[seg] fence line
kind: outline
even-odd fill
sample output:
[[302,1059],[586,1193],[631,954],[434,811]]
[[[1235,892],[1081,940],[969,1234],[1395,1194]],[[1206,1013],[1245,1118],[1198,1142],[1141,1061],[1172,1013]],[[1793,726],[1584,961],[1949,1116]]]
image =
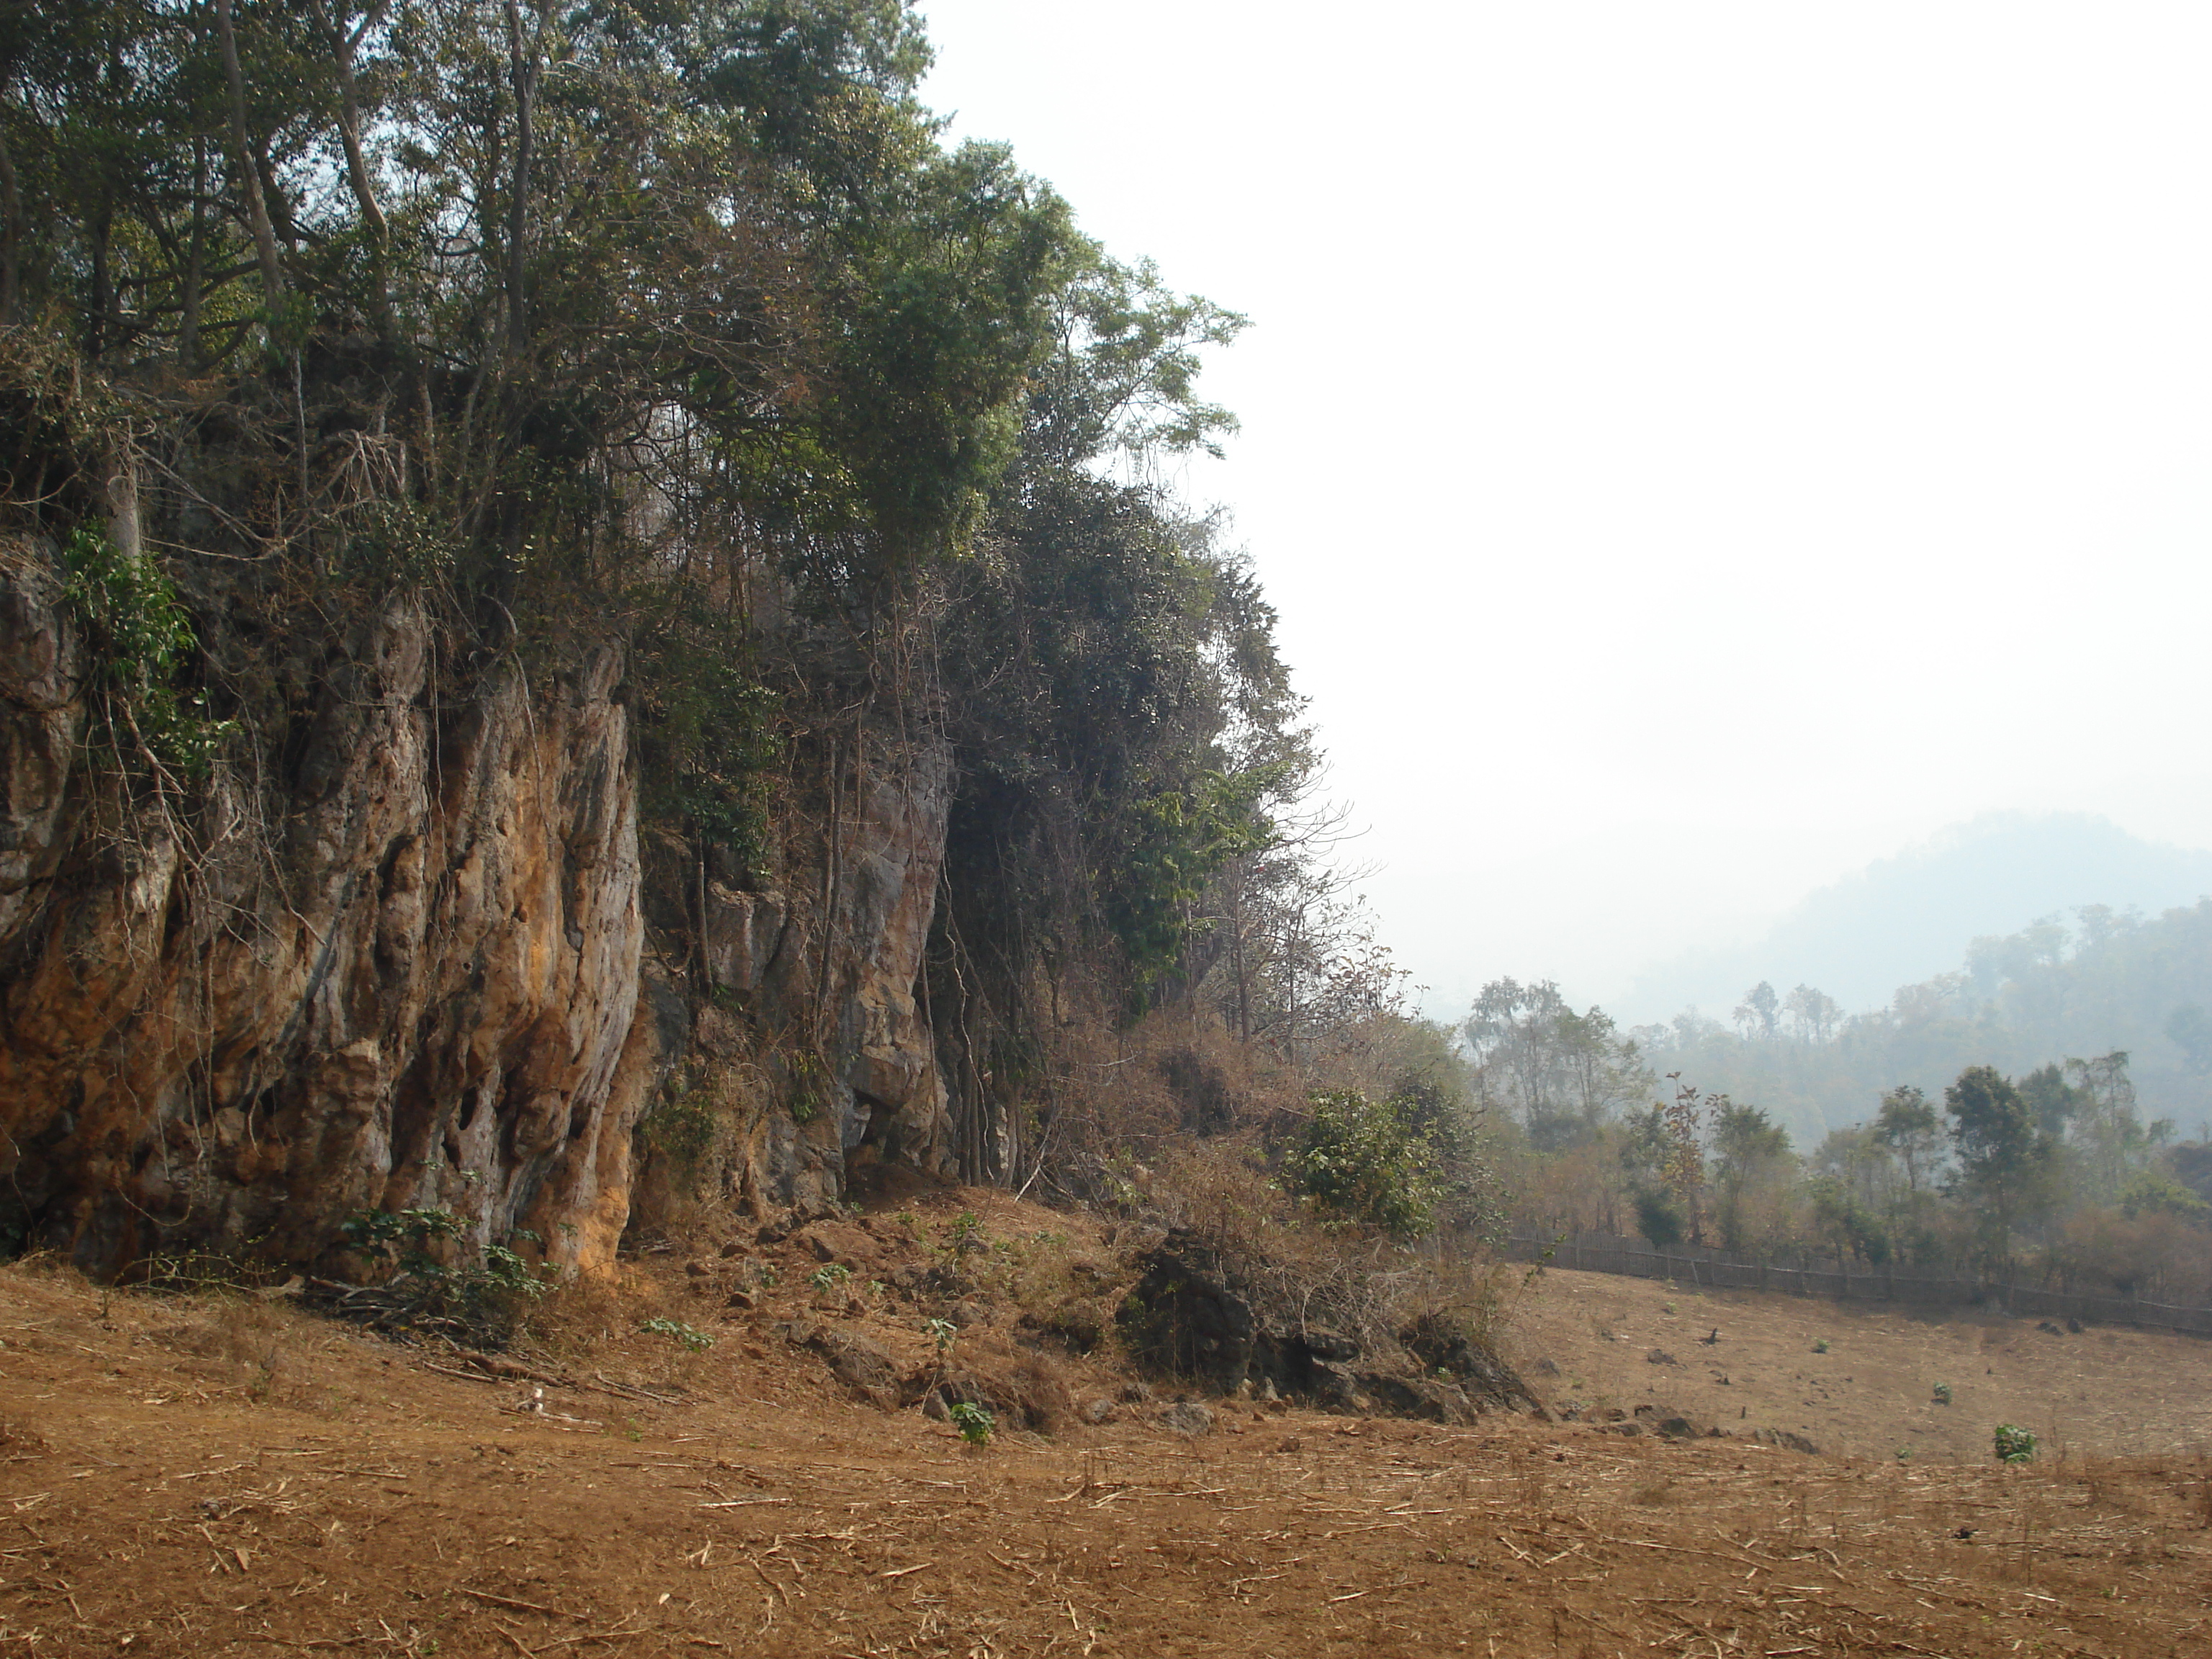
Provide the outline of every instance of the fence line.
[[1747,1260],[1706,1248],[1683,1247],[1658,1251],[1644,1241],[1607,1235],[1572,1235],[1557,1241],[1516,1236],[1506,1241],[1509,1259],[1586,1271],[1689,1282],[1702,1287],[1774,1291],[1805,1297],[1930,1306],[1995,1304],[2016,1315],[2151,1327],[2212,1337],[2212,1309],[2175,1307],[2129,1297],[2057,1291],[2024,1285],[1990,1285],[1969,1277],[1874,1267],[1860,1273],[1786,1267]]

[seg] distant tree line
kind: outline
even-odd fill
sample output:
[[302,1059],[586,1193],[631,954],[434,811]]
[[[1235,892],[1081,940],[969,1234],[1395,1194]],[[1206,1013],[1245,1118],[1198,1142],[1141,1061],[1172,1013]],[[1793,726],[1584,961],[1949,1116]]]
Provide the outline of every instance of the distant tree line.
[[2212,900],[2150,917],[2096,905],[2042,919],[2014,934],[1975,939],[1960,969],[1899,988],[1883,1008],[1850,1014],[1817,986],[1759,984],[1747,991],[1725,1020],[1690,1007],[1668,1022],[1627,1028],[1644,1060],[1658,1073],[1679,1069],[1712,1089],[1759,1102],[1803,1145],[1815,1144],[1830,1128],[1858,1121],[1881,1091],[1903,1081],[1935,1094],[1967,1066],[1984,1062],[2018,1076],[2072,1056],[2125,1050],[2143,1109],[2202,1138],[2212,1108]]
[[[2046,1063],[2011,1077],[1987,1061],[1966,1065],[1936,1091],[1906,1082],[1869,1091],[1863,1121],[1829,1131],[1805,1151],[1767,1107],[1700,1087],[1678,1069],[1660,1077],[1638,1035],[1620,1032],[1601,1009],[1575,1010],[1553,984],[1506,981],[1486,987],[1458,1035],[1498,1146],[1496,1162],[1516,1223],[1543,1231],[1638,1234],[1656,1245],[1704,1244],[1776,1262],[1830,1259],[1873,1268],[1892,1264],[1975,1271],[1988,1279],[2188,1297],[2212,1291],[2212,1147],[2177,1141],[2172,1119],[2145,1117],[2124,1049]],[[1820,1044],[1819,1025],[1832,1006],[1815,993],[1781,998],[1762,985],[1744,999],[1747,1041]]]

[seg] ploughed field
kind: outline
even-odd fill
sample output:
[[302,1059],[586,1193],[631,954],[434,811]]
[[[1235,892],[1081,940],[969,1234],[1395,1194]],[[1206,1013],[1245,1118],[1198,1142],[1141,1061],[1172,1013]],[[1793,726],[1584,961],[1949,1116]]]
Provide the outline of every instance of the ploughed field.
[[[828,1364],[827,1327],[926,1365],[935,1345],[912,1303],[787,1271],[739,1296],[671,1258],[549,1310],[542,1347],[501,1375],[449,1348],[399,1346],[295,1309],[284,1297],[109,1296],[69,1273],[21,1266],[0,1271],[0,1653],[543,1655],[2200,1655],[2212,1650],[2212,1465],[2191,1450],[2094,1454],[2086,1436],[2031,1468],[1804,1454],[1735,1438],[1683,1439],[1512,1415],[1462,1428],[1210,1401],[1210,1424],[1134,1391],[1106,1358],[1068,1359],[1030,1376],[1054,1432],[1003,1429],[980,1449],[915,1409],[887,1409]],[[1522,1301],[1517,1340],[1563,1367],[1539,1391],[1558,1395],[1582,1357],[1555,1322],[1589,1323],[1565,1275],[1549,1275]],[[1027,1365],[999,1310],[971,1304],[951,1363]],[[1000,1234],[1082,1224],[968,1194],[962,1199]],[[2171,1392],[2203,1373],[2197,1350],[2162,1338]],[[1605,1280],[1577,1295],[1624,1294],[1656,1314],[1664,1286]],[[640,1326],[659,1317],[714,1337],[702,1352]],[[1717,1322],[1726,1347],[1770,1316],[1746,1307]],[[1830,1314],[1831,1358],[1857,1321]]]

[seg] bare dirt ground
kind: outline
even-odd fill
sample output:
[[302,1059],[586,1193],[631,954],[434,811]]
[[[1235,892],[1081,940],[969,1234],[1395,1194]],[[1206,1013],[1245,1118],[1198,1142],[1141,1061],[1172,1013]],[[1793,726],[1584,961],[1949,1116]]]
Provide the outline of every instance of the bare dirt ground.
[[[2040,1321],[1966,1309],[1894,1312],[1772,1293],[1704,1290],[1658,1281],[1547,1268],[1518,1293],[1504,1346],[1543,1399],[1601,1408],[1662,1403],[1737,1432],[1762,1425],[1802,1433],[1825,1450],[1885,1459],[1905,1449],[1916,1461],[1987,1461],[1995,1425],[2012,1423],[2036,1433],[2046,1454],[2179,1456],[2212,1449],[2212,1342],[2166,1333],[2092,1327],[2075,1333],[2038,1328]],[[1936,1384],[1950,1387],[1952,1404],[1936,1403]]]
[[[2196,1455],[2069,1456],[2023,1469],[1809,1455],[1719,1438],[1674,1443],[1502,1416],[1468,1430],[1217,1404],[1218,1431],[1187,1439],[1137,1406],[1101,1425],[1004,1434],[970,1451],[945,1424],[861,1402],[774,1326],[799,1311],[927,1353],[929,1308],[885,1292],[844,1301],[787,1271],[747,1309],[723,1310],[722,1267],[670,1261],[562,1309],[535,1363],[574,1387],[478,1377],[461,1355],[392,1344],[258,1297],[107,1296],[70,1274],[27,1265],[0,1270],[0,1654],[810,1655],[1165,1655],[1805,1656],[1829,1654],[2198,1656],[2212,1650],[2212,1467]],[[996,1236],[1079,1229],[1073,1221],[966,1196]],[[636,1328],[654,1316],[695,1322],[718,1340],[701,1354]],[[1020,1346],[974,1310],[961,1343],[985,1360]],[[1075,1400],[1122,1380],[1103,1363],[1065,1362]]]

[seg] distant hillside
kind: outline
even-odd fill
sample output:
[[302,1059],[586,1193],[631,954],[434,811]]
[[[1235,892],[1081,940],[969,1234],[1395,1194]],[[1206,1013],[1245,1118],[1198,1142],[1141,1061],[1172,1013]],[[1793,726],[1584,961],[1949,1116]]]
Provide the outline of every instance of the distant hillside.
[[1818,987],[1850,1012],[1883,1007],[1899,988],[1959,967],[1970,940],[2013,933],[2039,918],[2093,906],[2154,915],[2212,894],[2212,853],[2148,842],[2092,814],[1986,814],[1810,895],[1753,945],[1686,957],[1640,975],[1619,1011],[1635,1019],[1667,1018],[1688,1006],[1726,1022],[1748,988],[1765,980],[1784,992],[1801,983]]
[[[2212,898],[2148,919],[2093,905],[2006,935],[1976,938],[1956,969],[1899,988],[1884,1006],[1816,1027],[1784,1008],[1771,1027],[1754,1018],[1726,1022],[1687,1010],[1670,1022],[1633,1029],[1644,1059],[1660,1073],[1678,1070],[1701,1087],[1766,1108],[1789,1127],[1801,1150],[1815,1146],[1827,1131],[1871,1117],[1882,1091],[1900,1084],[1917,1084],[1933,1096],[1967,1066],[1987,1062],[2014,1076],[2054,1060],[2127,1050],[2144,1119],[2170,1118],[2180,1136],[2202,1135],[2212,1114]],[[1795,983],[1770,981],[1785,1000]]]

